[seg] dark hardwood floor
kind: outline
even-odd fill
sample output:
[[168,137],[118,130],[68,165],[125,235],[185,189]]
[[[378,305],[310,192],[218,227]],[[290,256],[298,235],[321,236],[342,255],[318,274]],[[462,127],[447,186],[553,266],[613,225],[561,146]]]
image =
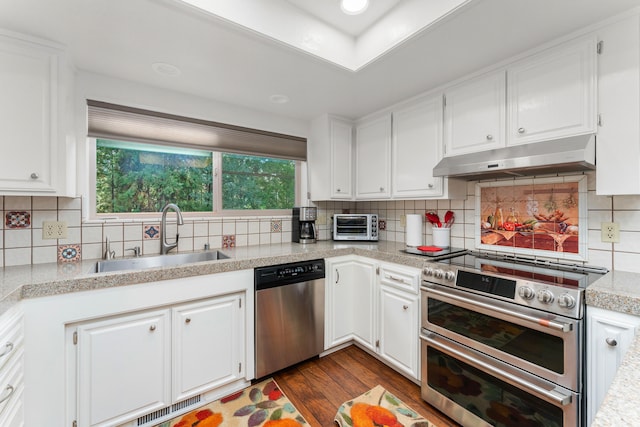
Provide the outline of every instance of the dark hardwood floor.
[[358,396],[379,384],[410,407],[432,422],[436,427],[459,426],[420,398],[420,387],[359,348],[353,345],[323,357],[304,362],[274,374],[274,378],[282,390],[310,424],[314,427],[326,427],[335,426],[334,417],[341,404]]

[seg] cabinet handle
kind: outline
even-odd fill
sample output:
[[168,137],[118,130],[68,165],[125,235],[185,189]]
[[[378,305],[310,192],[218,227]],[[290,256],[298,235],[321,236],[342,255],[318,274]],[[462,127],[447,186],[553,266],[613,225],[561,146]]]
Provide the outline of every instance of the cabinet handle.
[[191,321],[191,319],[190,318],[186,318],[185,321],[185,323],[189,324]]
[[384,192],[384,188],[382,187],[380,187],[380,192]]
[[391,280],[405,284],[404,283],[406,282],[403,279],[392,275],[388,275],[387,277]]
[[336,191],[338,192],[341,192],[341,189],[339,188],[338,187]]
[[151,325],[149,329],[149,330],[153,332],[154,331],[156,330],[156,325]]
[[403,310],[407,310],[408,308],[408,306],[407,305],[403,305]]
[[335,283],[337,284],[339,281],[340,276],[339,275],[339,270],[337,269],[335,270],[336,274],[336,278]]
[[609,346],[613,347],[617,346],[617,341],[615,339],[611,338],[606,338],[606,342]]
[[6,396],[2,397],[0,400],[0,404],[4,402],[10,398],[14,392],[15,390],[13,386],[11,385],[7,385],[7,386],[5,389],[6,393],[7,392]]
[[433,188],[434,186],[434,184],[430,183],[428,184],[428,188]]
[[37,179],[39,178],[39,174],[35,172],[31,173],[30,177],[33,179]]
[[487,140],[491,141],[493,138],[494,137],[490,134],[489,133],[486,137]]
[[525,128],[522,127],[518,129],[518,133],[521,134],[525,133]]
[[0,353],[0,358],[3,357],[9,353],[13,348],[13,343],[11,342],[7,342],[5,345],[5,347],[2,353]]

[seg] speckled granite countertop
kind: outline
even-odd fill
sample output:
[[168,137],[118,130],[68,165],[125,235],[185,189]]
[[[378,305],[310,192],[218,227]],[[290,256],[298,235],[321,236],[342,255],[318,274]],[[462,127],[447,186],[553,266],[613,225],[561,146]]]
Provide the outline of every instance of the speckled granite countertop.
[[230,259],[203,262],[170,267],[96,274],[92,272],[97,260],[84,261],[76,263],[27,265],[0,269],[0,315],[22,299],[41,297],[120,286],[132,285],[157,281],[247,269],[263,266],[321,258],[352,254],[357,254],[380,260],[421,268],[428,257],[407,254],[400,251],[405,248],[404,244],[394,242],[362,243],[341,243],[330,241],[323,241],[315,244],[303,245],[295,243],[241,247],[221,250],[225,254],[230,255]]
[[[640,335],[636,335],[635,341],[628,350],[609,390],[592,424],[593,427],[611,427],[636,426],[640,424]],[[589,287],[586,292],[586,301],[587,305],[634,315],[640,316],[640,274],[616,271],[609,273]]]

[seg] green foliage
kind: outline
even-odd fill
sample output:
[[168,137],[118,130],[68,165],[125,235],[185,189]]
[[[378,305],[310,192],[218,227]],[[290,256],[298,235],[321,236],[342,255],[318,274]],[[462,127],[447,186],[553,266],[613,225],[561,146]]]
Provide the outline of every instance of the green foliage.
[[222,201],[223,209],[229,210],[238,209],[291,209],[295,203],[295,161],[261,157],[223,153],[222,158]]
[[112,147],[98,140],[96,156],[96,213],[159,212],[165,204],[171,202],[177,203],[184,212],[194,212],[213,211],[212,194],[212,158],[194,155],[154,152]]
[[[98,140],[96,152],[96,213],[159,212],[166,203],[176,203],[185,212],[213,212],[213,153],[207,156],[148,150],[140,143],[141,150],[135,149],[135,145],[103,140]],[[222,210],[270,209],[290,209],[295,204],[295,161],[225,153],[222,156],[222,172],[221,176]]]

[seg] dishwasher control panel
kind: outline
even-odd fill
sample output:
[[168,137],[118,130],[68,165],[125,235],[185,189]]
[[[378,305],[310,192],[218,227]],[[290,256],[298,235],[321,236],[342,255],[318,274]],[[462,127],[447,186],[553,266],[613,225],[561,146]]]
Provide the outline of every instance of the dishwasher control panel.
[[255,289],[258,290],[295,283],[324,278],[325,276],[325,266],[324,259],[312,260],[257,268],[254,270],[255,284]]

